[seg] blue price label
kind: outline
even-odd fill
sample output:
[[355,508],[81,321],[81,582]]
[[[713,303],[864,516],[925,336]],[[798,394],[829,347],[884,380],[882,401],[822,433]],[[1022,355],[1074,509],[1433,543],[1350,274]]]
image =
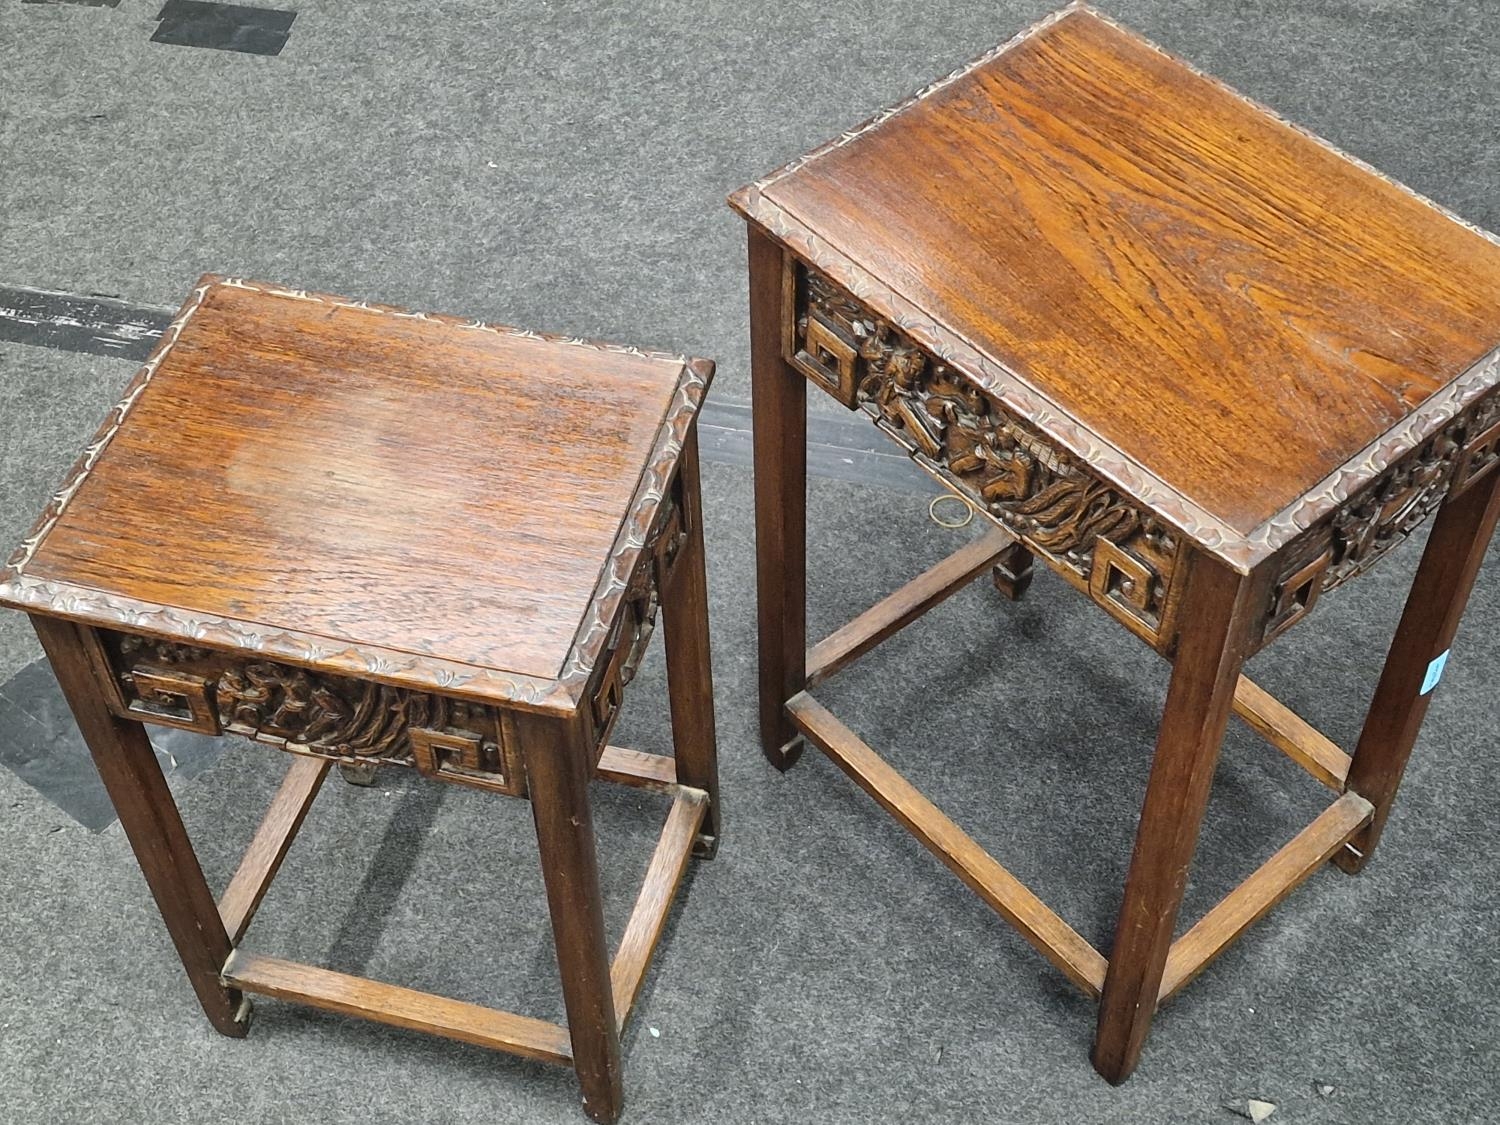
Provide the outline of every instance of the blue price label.
[[1430,664],[1423,682],[1420,694],[1425,696],[1431,692],[1441,681],[1451,650],[1447,650],[1433,660]]

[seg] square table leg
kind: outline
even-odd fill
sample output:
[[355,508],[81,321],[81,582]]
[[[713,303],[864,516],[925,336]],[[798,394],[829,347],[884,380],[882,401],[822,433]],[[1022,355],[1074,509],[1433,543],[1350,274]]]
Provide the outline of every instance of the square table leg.
[[528,784],[561,979],[575,1071],[580,1084],[585,1112],[595,1122],[614,1122],[622,1107],[620,1044],[613,995],[588,786],[591,769],[580,720],[517,713],[516,726]]
[[714,853],[721,828],[717,753],[697,433],[696,423],[688,432],[679,463],[680,501],[685,538],[672,565],[663,593],[662,613],[677,783],[707,792],[709,805],[694,853],[706,859]]
[[243,1037],[248,1029],[248,1005],[239,991],[222,985],[220,973],[233,948],[149,739],[141,723],[120,719],[108,709],[77,627],[69,622],[33,615],[31,621],[73,713],[203,1010],[216,1030],[229,1037]]
[[1178,913],[1241,670],[1249,650],[1253,629],[1261,623],[1267,591],[1260,575],[1242,576],[1206,555],[1191,559],[1180,637],[1101,1000],[1093,1056],[1094,1068],[1111,1083],[1121,1083],[1134,1071],[1151,1025]]
[[786,264],[782,249],[752,225],[748,236],[758,605],[760,726],[763,753],[779,770],[787,770],[800,756],[803,744],[783,705],[806,686],[806,382],[785,360],[783,350],[784,282]]
[[1336,856],[1333,862],[1349,873],[1358,873],[1369,860],[1384,827],[1437,683],[1428,681],[1430,668],[1441,676],[1441,662],[1450,649],[1481,564],[1500,517],[1500,472],[1493,472],[1445,504],[1435,521],[1350,767],[1345,788],[1369,800],[1375,809],[1371,823]]

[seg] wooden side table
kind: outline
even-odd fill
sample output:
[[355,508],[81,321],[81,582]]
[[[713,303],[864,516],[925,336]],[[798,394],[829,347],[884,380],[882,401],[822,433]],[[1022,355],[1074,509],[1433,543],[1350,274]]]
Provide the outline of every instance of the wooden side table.
[[[619,1031],[637,994],[691,853],[711,854],[720,825],[695,422],[713,364],[206,276],[0,577],[0,603],[28,612],[92,753],[206,1015],[221,1034],[244,1036],[253,992],[575,1067],[589,1117],[612,1122],[621,1108]],[[567,1027],[254,953],[239,944],[331,764],[412,768],[430,779],[531,799],[564,993]],[[215,903],[150,746],[143,722],[247,736],[297,755],[236,875]],[[612,963],[606,941],[587,784],[593,776],[666,793],[672,803],[643,888]],[[608,746],[618,708],[661,609],[676,760]]]
[[[1156,1008],[1327,859],[1358,872],[1377,843],[1500,511],[1500,243],[1089,10],[1074,4],[914,97],[731,197],[749,225],[759,588],[761,730],[765,755],[786,770],[807,739],[824,751],[1100,1006],[1093,1064],[1108,1081],[1121,1082],[1135,1069]],[[1037,557],[1174,665],[1113,946],[1106,959],[814,699],[810,689],[988,568],[1011,597],[1021,595]],[[998,527],[810,649],[805,647],[805,385],[809,381],[873,422]],[[1323,593],[1357,577],[1435,514],[1434,528],[1353,759],[1241,674],[1247,658],[1308,616]],[[1337,794],[1325,812],[1175,942],[1174,927],[1229,715],[1238,715]]]

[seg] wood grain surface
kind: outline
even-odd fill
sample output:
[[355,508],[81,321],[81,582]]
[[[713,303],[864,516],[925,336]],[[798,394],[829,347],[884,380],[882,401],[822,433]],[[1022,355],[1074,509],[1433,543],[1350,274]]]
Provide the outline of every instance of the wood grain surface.
[[567,1029],[548,1022],[286,960],[235,950],[227,959],[222,973],[224,981],[250,992],[519,1055],[565,1066],[572,1062]]
[[614,1011],[622,1031],[643,984],[653,956],[665,930],[668,917],[692,856],[694,845],[709,808],[708,795],[701,790],[682,788],[676,790],[673,802],[640,891],[610,968]]
[[1309,492],[1500,345],[1500,246],[1087,10],[1072,10],[961,77],[761,186],[765,198],[929,318],[1015,373],[1061,411],[1233,530],[1247,536]]
[[231,943],[237,945],[242,939],[288,852],[332,764],[331,760],[293,755],[291,764],[239,865],[219,900],[219,913]]
[[1172,944],[1163,973],[1158,1002],[1163,1002],[1186,986],[1247,929],[1260,920],[1320,868],[1373,815],[1370,803],[1354,792],[1346,792]]
[[682,360],[576,346],[446,320],[213,284],[25,569],[29,578],[76,584],[143,602],[543,678],[557,676],[576,638],[680,380]]
[[1198,556],[1189,571],[1184,610],[1185,625],[1166,698],[1100,1004],[1092,1059],[1096,1070],[1112,1084],[1122,1083],[1137,1066],[1153,1018],[1162,978],[1241,671],[1264,601],[1264,574],[1244,578],[1211,558]]

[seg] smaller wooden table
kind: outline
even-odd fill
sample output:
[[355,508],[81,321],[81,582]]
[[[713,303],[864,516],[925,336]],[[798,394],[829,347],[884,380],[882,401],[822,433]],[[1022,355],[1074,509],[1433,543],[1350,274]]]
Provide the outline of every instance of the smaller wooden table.
[[[223,1035],[246,1034],[250,991],[575,1067],[589,1117],[612,1122],[622,1105],[619,1037],[691,854],[711,855],[720,825],[695,422],[713,364],[206,276],[0,576],[0,603],[29,613],[98,767],[205,1013]],[[531,799],[567,1012],[567,1027],[253,953],[238,944],[333,761],[360,767],[409,767],[432,779]],[[243,735],[297,754],[236,875],[215,904],[141,724]],[[665,792],[672,803],[642,891],[612,964],[606,943],[588,791],[591,776]],[[617,711],[661,609],[676,760],[607,746]]]
[[[1329,857],[1350,873],[1364,866],[1378,841],[1500,510],[1500,244],[1076,3],[924,91],[732,197],[749,225],[759,596],[761,730],[765,755],[785,770],[808,740],[828,754],[1087,994],[1100,999],[1093,1065],[1115,1083],[1135,1069],[1156,1009]],[[921,795],[810,694],[812,688],[992,565],[1002,592],[1020,597],[1036,557],[1174,665],[1113,946],[1106,958]],[[935,477],[994,521],[996,529],[810,649],[805,647],[805,389],[808,382],[867,416]],[[1432,516],[1431,536],[1353,759],[1241,674],[1248,657],[1309,616],[1322,594],[1366,572]],[[1325,812],[1175,941],[1175,923],[1229,716],[1238,715],[1337,794]]]

